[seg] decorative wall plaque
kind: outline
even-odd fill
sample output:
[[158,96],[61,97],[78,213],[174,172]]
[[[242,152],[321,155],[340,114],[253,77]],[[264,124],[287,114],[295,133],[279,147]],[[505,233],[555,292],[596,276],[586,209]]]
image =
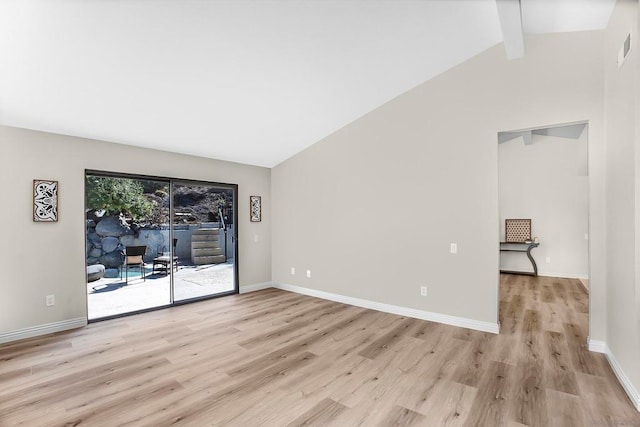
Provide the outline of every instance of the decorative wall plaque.
[[505,219],[505,242],[518,242],[520,243],[531,240],[531,219]]
[[260,222],[261,220],[261,196],[250,196],[250,221],[253,222]]
[[44,180],[33,180],[33,196],[34,200],[33,205],[33,221],[38,222],[54,222],[58,221],[58,181]]

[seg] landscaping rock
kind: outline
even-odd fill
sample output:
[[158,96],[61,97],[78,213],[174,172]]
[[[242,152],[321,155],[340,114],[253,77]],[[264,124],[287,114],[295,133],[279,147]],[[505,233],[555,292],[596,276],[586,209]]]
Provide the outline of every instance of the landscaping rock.
[[119,273],[119,269],[117,268],[108,268],[105,270],[104,277],[107,278],[118,278],[120,274]]
[[120,242],[122,246],[126,247],[127,246],[138,246],[139,244],[138,239],[137,239],[132,235],[125,235],[120,238]]
[[123,260],[123,254],[119,251],[115,251],[103,254],[99,259],[100,263],[104,265],[108,268],[113,268],[118,267],[122,264]]
[[118,238],[114,237],[105,237],[102,241],[102,250],[106,253],[112,252],[118,249],[119,243],[120,245],[120,241]]
[[103,251],[102,249],[94,247],[94,248],[91,249],[89,253],[89,257],[98,258],[102,255]]
[[98,258],[89,257],[88,259],[87,257],[87,264],[89,265],[93,265],[98,263],[99,262]]
[[160,230],[141,230],[139,233],[139,237],[140,245],[147,245],[146,257],[144,258],[154,257],[165,248],[167,252],[169,249],[165,242],[163,234]]
[[99,235],[104,237],[109,236],[118,237],[126,235],[130,235],[135,234],[128,225],[122,221],[121,221],[119,217],[109,216],[105,216],[96,226],[96,233]]
[[93,219],[89,219],[86,224],[87,226],[87,228],[94,228],[96,227],[96,223]]
[[95,244],[99,244],[101,243],[101,239],[99,235],[97,233],[93,232],[89,232],[88,234],[87,232],[87,237],[90,242],[95,245]]

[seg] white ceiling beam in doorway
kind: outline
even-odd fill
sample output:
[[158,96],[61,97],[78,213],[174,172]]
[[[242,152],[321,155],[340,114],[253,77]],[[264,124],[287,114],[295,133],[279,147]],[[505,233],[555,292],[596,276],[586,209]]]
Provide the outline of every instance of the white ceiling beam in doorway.
[[580,137],[586,126],[586,123],[579,124],[562,126],[540,129],[533,130],[533,133],[537,135],[542,135],[558,137],[564,138],[577,139]]
[[525,52],[522,19],[520,0],[496,0],[497,7],[507,58],[510,60],[524,57]]
[[533,143],[532,136],[532,131],[517,131],[515,132],[500,132],[498,135],[498,139],[499,143],[507,142],[517,138],[522,138],[525,145],[530,145]]
[[522,138],[524,144],[529,145],[533,144],[533,135],[550,136],[571,139],[579,139],[587,125],[586,123],[580,123],[571,125],[557,126],[529,130],[498,132],[498,143],[504,143],[518,138]]

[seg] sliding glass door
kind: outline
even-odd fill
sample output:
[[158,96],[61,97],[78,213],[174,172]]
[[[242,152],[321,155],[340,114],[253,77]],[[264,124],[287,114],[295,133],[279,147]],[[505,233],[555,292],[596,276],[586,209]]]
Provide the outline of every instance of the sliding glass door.
[[176,249],[179,265],[174,276],[173,288],[175,301],[182,301],[235,292],[237,287],[235,273],[235,192],[233,187],[213,184],[186,182],[174,182],[172,187],[173,225],[173,238],[177,241]]
[[86,257],[88,316],[89,320],[103,319],[238,292],[236,256],[236,199],[237,187],[233,185],[183,181],[167,178],[155,178],[87,171],[85,184],[86,202]]
[[154,277],[150,262],[165,247],[169,233],[169,181],[86,173],[86,243],[88,316],[90,320],[100,318],[111,317],[171,304],[170,281],[168,277],[161,279]]

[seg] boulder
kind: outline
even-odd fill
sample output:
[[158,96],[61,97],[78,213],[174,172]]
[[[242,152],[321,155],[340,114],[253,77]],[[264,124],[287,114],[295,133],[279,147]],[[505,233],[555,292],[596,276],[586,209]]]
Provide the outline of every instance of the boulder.
[[118,249],[119,243],[120,245],[120,241],[118,238],[110,236],[111,237],[106,237],[102,239],[102,250],[106,253],[112,252]]
[[140,246],[145,245],[147,246],[146,254],[146,258],[154,257],[160,252],[164,250],[169,251],[169,246],[165,242],[164,236],[160,230],[140,230],[139,235],[138,241]]
[[103,254],[99,259],[100,263],[104,265],[108,268],[114,268],[118,267],[122,265],[123,259],[123,254],[119,251],[115,251]]
[[89,253],[89,257],[95,258],[99,258],[102,255],[103,251],[102,249],[94,247],[94,248],[91,249]]
[[89,257],[88,259],[87,257],[87,264],[90,265],[97,264],[99,262],[98,258]]
[[105,270],[104,277],[107,278],[118,278],[120,274],[118,268],[108,268],[106,269]]
[[99,235],[97,233],[93,232],[89,232],[88,234],[87,232],[87,239],[93,244],[101,244],[101,239]]
[[134,234],[130,227],[118,217],[112,216],[105,216],[96,226],[95,230],[98,235],[105,237],[109,236],[118,237],[126,235],[130,235]]
[[132,235],[125,235],[120,238],[121,245],[125,247],[128,246],[139,246],[140,242]]

